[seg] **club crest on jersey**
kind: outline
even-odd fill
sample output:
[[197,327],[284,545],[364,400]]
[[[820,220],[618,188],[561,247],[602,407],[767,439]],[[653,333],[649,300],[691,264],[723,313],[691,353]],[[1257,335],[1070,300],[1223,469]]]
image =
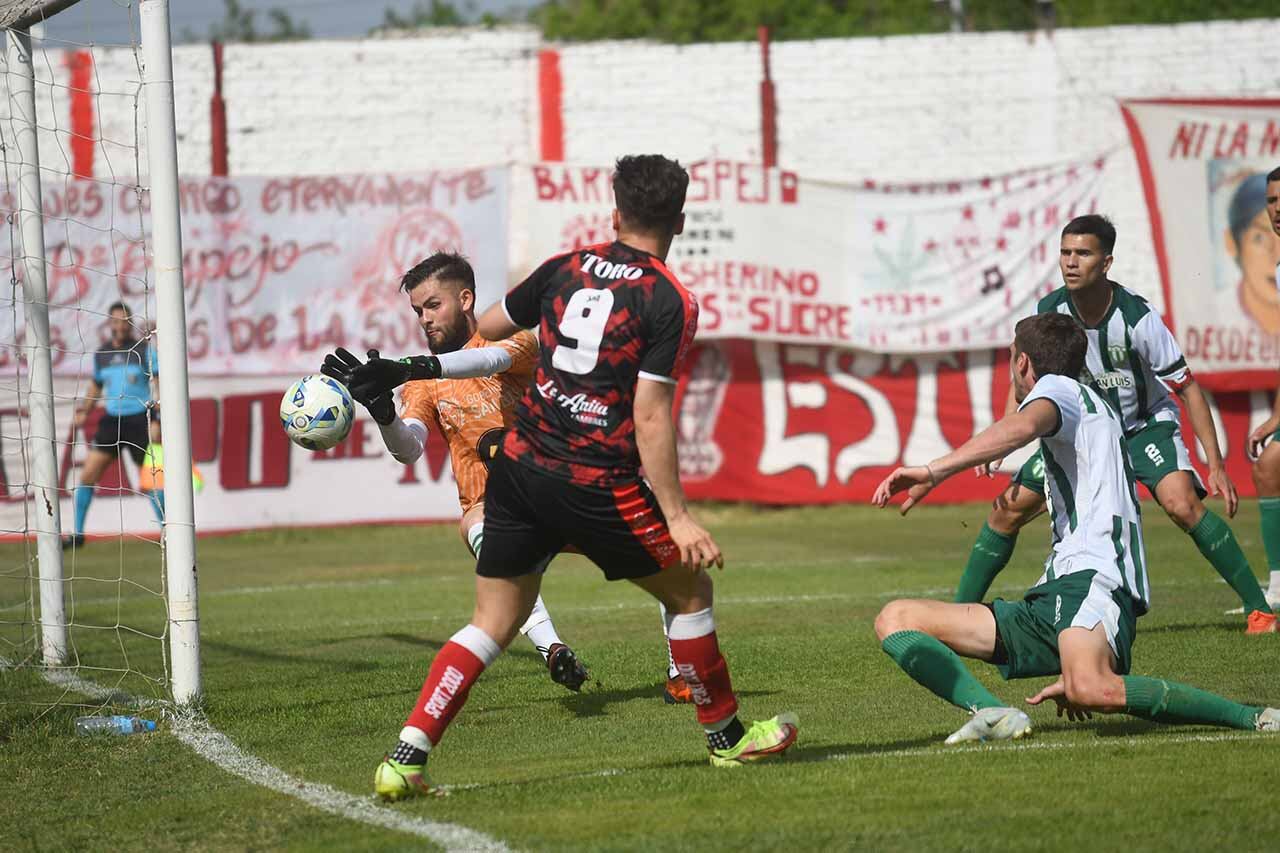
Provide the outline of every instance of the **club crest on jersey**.
[[584,258],[582,267],[583,273],[590,273],[600,279],[616,280],[618,279],[635,280],[640,278],[643,273],[640,267],[606,261],[591,253],[587,253]]
[[1108,346],[1108,353],[1110,361],[1114,364],[1122,363],[1128,361],[1128,348],[1123,344],[1113,344]]

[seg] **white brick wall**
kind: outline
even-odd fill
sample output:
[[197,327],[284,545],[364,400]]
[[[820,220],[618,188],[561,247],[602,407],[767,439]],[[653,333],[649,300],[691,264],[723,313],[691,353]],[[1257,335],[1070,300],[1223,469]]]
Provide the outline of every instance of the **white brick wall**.
[[[1161,303],[1145,206],[1115,98],[1129,96],[1280,95],[1280,66],[1269,58],[1280,38],[1278,20],[1057,31],[1055,35],[998,33],[775,43],[773,61],[778,96],[781,163],[805,176],[850,180],[967,177],[1119,149],[1111,161],[1102,205],[1121,229],[1115,276]],[[414,38],[228,46],[224,56],[231,170],[235,174],[281,174],[424,169],[534,159],[538,156],[537,32],[528,28],[449,31]],[[676,47],[632,41],[560,46],[566,160],[605,164],[624,151],[659,150],[687,160],[708,157],[759,159],[759,51],[754,42]],[[187,175],[209,171],[210,49],[201,44],[175,50],[180,166]],[[133,65],[128,51],[97,50],[103,89],[125,86]],[[101,99],[106,135],[130,131],[131,110]],[[66,127],[66,100],[54,89],[53,120]],[[59,58],[50,55],[45,68],[66,75]],[[0,97],[0,122],[7,118],[8,100]]]

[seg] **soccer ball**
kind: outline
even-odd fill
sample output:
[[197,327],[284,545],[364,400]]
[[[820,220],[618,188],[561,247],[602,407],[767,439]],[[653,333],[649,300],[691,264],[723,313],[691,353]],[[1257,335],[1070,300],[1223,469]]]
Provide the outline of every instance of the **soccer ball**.
[[321,375],[307,375],[286,390],[281,402],[280,417],[284,430],[295,444],[312,451],[327,450],[342,442],[350,432],[354,417],[354,405],[348,390],[334,379]]

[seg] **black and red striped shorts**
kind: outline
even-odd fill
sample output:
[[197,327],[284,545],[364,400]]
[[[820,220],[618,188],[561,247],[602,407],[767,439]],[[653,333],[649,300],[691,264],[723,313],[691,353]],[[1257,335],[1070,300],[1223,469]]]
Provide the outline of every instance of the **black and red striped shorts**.
[[641,479],[615,487],[582,486],[535,469],[500,454],[490,469],[485,494],[484,540],[476,571],[484,577],[515,577],[541,570],[547,559],[573,545],[601,569],[609,581],[650,576],[679,561],[679,554],[653,493]]

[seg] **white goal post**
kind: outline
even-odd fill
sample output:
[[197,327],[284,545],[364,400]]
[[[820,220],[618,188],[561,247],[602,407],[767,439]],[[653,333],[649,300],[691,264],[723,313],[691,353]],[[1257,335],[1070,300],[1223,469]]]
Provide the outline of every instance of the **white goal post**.
[[[5,32],[10,126],[17,149],[4,157],[17,180],[6,175],[18,228],[10,227],[15,278],[21,275],[21,296],[25,318],[25,338],[15,338],[11,348],[26,365],[26,394],[19,369],[18,408],[29,425],[23,439],[28,522],[23,535],[37,542],[40,662],[46,669],[76,667],[65,596],[72,578],[64,578],[60,509],[59,435],[67,435],[68,424],[55,423],[55,388],[51,358],[48,274],[51,264],[45,250],[46,221],[41,178],[50,172],[41,166],[38,139],[58,123],[48,119],[48,100],[37,99],[32,28],[74,4],[77,0],[12,0],[0,3],[0,27]],[[140,48],[137,114],[145,117],[146,173],[130,177],[138,194],[149,193],[150,233],[141,235],[147,249],[149,287],[154,289],[156,316],[154,345],[160,366],[158,381],[165,468],[173,473],[192,470],[186,331],[169,0],[136,0],[120,10],[137,26]],[[164,483],[161,547],[166,618],[168,692],[175,703],[195,703],[201,696],[193,487],[190,476],[168,476]]]

